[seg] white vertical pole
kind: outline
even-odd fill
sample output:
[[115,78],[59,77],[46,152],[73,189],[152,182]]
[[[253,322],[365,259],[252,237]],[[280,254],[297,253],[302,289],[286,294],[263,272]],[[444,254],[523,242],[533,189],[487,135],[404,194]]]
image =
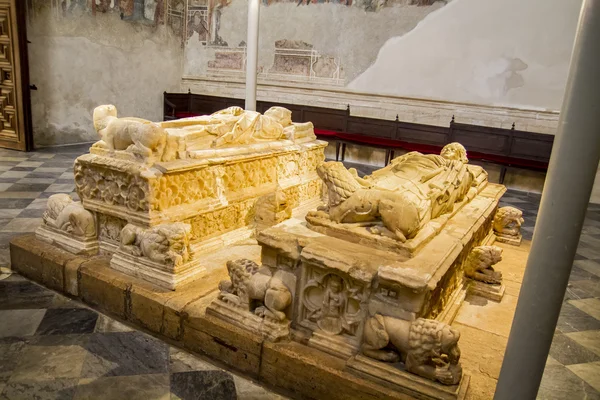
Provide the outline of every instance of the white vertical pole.
[[246,90],[245,109],[247,110],[256,111],[256,98],[257,76],[258,49],[259,27],[259,20],[260,0],[248,0],[248,19],[247,42],[246,55],[247,53],[246,64]]

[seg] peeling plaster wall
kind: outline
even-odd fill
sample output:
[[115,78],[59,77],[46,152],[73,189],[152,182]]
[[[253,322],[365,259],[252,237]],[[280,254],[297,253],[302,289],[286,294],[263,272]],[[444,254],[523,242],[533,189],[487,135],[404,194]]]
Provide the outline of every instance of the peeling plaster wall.
[[561,106],[579,11],[581,7],[581,0],[456,0],[428,16],[412,31],[406,35],[392,38],[382,47],[373,65],[347,86],[351,89],[361,91],[483,104],[513,106],[526,108],[559,110]]
[[96,141],[97,135],[93,128],[91,118],[94,107],[107,103],[116,105],[120,116],[133,116],[162,121],[163,91],[178,91],[181,78],[181,67],[183,54],[180,38],[174,37],[168,27],[163,25],[156,27],[149,23],[122,21],[116,12],[93,16],[89,13],[78,16],[59,17],[48,10],[31,16],[28,26],[30,71],[31,83],[37,85],[38,91],[32,91],[32,115],[35,146],[44,146]]

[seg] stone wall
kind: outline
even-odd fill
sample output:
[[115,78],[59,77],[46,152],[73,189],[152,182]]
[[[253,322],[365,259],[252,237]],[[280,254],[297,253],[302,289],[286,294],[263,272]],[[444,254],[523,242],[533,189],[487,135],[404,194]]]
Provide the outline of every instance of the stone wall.
[[134,11],[129,17],[109,1],[107,9],[101,6],[107,1],[99,0],[94,14],[89,2],[77,0],[58,1],[32,0],[28,5],[28,28],[30,71],[31,82],[38,88],[31,92],[34,141],[35,147],[95,141],[97,137],[92,125],[91,115],[95,106],[102,104],[116,104],[120,116],[134,116],[156,120],[162,120],[163,90],[178,91],[180,82],[182,53],[181,40],[170,27],[153,20],[156,2],[148,0],[145,12]]

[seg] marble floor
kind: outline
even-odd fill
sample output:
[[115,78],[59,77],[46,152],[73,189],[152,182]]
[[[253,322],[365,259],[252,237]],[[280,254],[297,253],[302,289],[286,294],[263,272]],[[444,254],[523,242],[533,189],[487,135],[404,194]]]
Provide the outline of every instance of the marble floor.
[[[282,397],[213,364],[88,308],[82,304],[40,286],[10,272],[9,241],[13,236],[32,231],[39,225],[49,196],[56,193],[70,193],[75,199],[72,165],[77,156],[86,152],[89,146],[71,146],[23,153],[0,149],[0,266],[4,273],[0,275],[0,399],[144,399],[278,399]],[[600,399],[600,205],[590,205],[539,394],[539,399]],[[525,221],[523,232],[525,239],[531,239],[539,205],[539,196],[509,190],[502,200],[502,205],[513,205],[523,210]],[[359,165],[359,173],[365,173],[370,169]]]

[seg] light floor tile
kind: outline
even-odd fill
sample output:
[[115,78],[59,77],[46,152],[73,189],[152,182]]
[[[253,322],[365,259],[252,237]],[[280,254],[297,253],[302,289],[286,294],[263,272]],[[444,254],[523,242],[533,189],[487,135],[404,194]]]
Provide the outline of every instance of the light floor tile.
[[29,161],[25,161],[20,163],[16,166],[21,167],[39,167],[44,163],[42,162],[35,162]]
[[30,172],[31,171],[6,171],[0,174],[0,178],[23,178],[27,176]]
[[598,391],[600,391],[600,362],[592,362],[594,363],[576,364],[568,366],[566,367],[591,386]]
[[32,201],[32,203],[27,206],[26,209],[46,209],[48,200],[47,198],[42,198],[44,199],[36,199]]
[[595,330],[593,331],[587,331],[567,333],[566,336],[573,340],[584,347],[591,351],[600,356],[600,330]]
[[53,167],[38,167],[32,172],[46,172],[57,173],[61,173],[65,172],[65,169],[67,168]]
[[70,192],[74,191],[76,185],[72,184],[52,184],[44,191],[49,192]]
[[18,183],[27,184],[51,184],[53,183],[57,180],[53,178],[23,178],[16,182]]
[[600,299],[596,298],[587,298],[589,299],[573,300],[569,300],[568,302],[582,311],[595,318],[600,321]]
[[12,183],[0,183],[0,191],[4,191],[11,187],[14,184]]
[[42,192],[0,192],[0,199],[35,199],[39,197],[41,193]]
[[62,174],[61,174],[59,178],[60,179],[74,179],[74,173],[72,172],[66,172]]
[[13,218],[17,217],[20,213],[23,210],[19,209],[0,209],[0,219]]
[[34,335],[46,311],[45,309],[25,309],[21,310],[0,310],[0,337],[23,336],[30,336]]
[[42,218],[15,218],[2,228],[1,232],[34,232],[42,223]]

